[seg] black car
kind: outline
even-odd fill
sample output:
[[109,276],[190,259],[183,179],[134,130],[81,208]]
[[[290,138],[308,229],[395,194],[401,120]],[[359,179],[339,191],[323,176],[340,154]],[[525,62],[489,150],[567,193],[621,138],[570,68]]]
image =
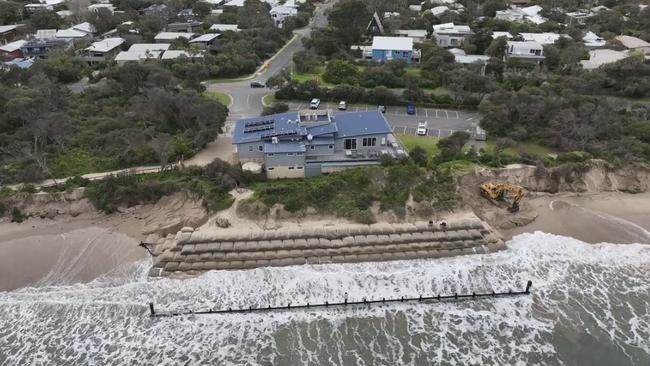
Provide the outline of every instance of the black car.
[[250,87],[253,88],[264,88],[265,86],[265,85],[258,81],[253,81],[250,83]]

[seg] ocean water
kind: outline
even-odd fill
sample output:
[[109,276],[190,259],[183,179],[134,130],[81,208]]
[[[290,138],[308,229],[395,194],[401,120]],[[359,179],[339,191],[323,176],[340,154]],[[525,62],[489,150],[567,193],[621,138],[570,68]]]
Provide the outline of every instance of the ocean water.
[[[147,279],[147,260],[115,271],[86,284],[34,287],[0,294],[0,365],[539,365],[650,365],[650,245],[586,244],[575,239],[536,232],[515,237],[503,252],[445,259],[267,268],[245,271],[215,271],[190,279]],[[399,304],[341,309],[295,310],[262,314],[189,315],[170,318],[149,318],[148,301],[154,301],[158,310],[221,308],[341,301],[347,291],[349,299],[374,298],[491,291],[523,288],[527,280],[533,280],[532,296],[449,303]]]

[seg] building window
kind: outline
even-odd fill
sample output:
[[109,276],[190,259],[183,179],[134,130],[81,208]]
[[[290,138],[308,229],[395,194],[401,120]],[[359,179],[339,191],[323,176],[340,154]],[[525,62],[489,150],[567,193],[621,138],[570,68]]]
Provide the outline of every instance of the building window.
[[302,170],[304,168],[302,166],[298,166],[297,168],[298,170]]
[[357,148],[357,143],[356,139],[345,139],[344,142],[344,148],[348,150]]
[[289,156],[293,156],[295,154],[292,152],[286,154]]
[[269,167],[266,169],[270,171],[273,170],[275,169],[272,167]]
[[258,149],[260,152],[263,151],[263,145],[259,145],[258,148]]
[[310,150],[315,150],[315,146],[313,145],[311,145],[310,148]]
[[291,166],[287,168],[290,170],[294,170],[294,168],[295,167]]
[[362,143],[363,146],[365,147],[369,147],[376,146],[376,140],[378,140],[374,137],[370,138],[363,138]]
[[333,149],[335,147],[333,145],[329,145],[328,147],[329,149]]
[[274,156],[274,153],[268,153],[267,156]]
[[251,152],[253,151],[253,146],[249,146],[249,150],[248,148],[249,152]]
[[297,152],[296,155],[300,156],[304,154],[303,152]]

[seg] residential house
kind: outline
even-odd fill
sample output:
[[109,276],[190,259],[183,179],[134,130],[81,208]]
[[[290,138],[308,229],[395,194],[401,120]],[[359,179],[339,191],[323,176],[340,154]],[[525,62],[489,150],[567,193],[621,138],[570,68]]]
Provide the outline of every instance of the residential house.
[[182,22],[170,23],[164,28],[168,32],[181,32],[194,33],[202,28],[203,23],[198,21],[190,21],[186,22]]
[[229,1],[228,1],[222,6],[227,7],[235,7],[239,8],[244,6],[244,4],[245,0],[231,0]]
[[593,13],[587,10],[577,10],[579,11],[569,12],[565,13],[569,21],[569,25],[574,24],[572,23],[584,24],[586,20],[587,19],[595,15],[595,13]]
[[213,24],[209,29],[212,31],[223,32],[230,31],[239,32],[240,30],[237,24]]
[[523,8],[515,7],[514,6],[509,9],[497,11],[495,17],[496,19],[514,22],[530,22],[536,24],[541,24],[549,20],[538,14],[544,9],[537,5],[527,7]]
[[190,59],[204,59],[204,52],[200,51],[195,53],[189,52],[185,50],[167,50],[162,53],[161,58],[162,61],[167,61],[174,60],[178,58],[183,57]]
[[372,17],[366,29],[367,34],[371,36],[377,35],[384,34],[384,28],[380,18],[379,17],[377,13],[378,12],[374,12]]
[[501,37],[505,37],[508,40],[510,40],[514,38],[511,33],[504,31],[493,31],[492,36],[493,40],[494,39]]
[[207,33],[209,34],[204,34],[198,37],[191,40],[189,41],[190,45],[195,45],[201,48],[207,49],[216,47],[218,37],[220,36],[220,33]]
[[562,37],[569,38],[571,37],[565,34],[561,34],[546,32],[541,33],[519,33],[519,36],[525,41],[530,41],[539,43],[542,45],[548,45],[553,44]]
[[30,68],[33,64],[35,59],[31,58],[17,58],[12,60],[0,63],[0,69],[8,69],[12,67],[13,66],[15,66],[22,69],[26,69]]
[[457,47],[461,45],[467,36],[472,34],[470,27],[466,25],[456,25],[453,23],[445,23],[443,24],[433,25],[433,35],[436,39],[438,46],[445,48]]
[[433,16],[439,16],[450,10],[451,9],[447,6],[441,5],[443,6],[437,6],[430,9],[428,11],[432,13]]
[[400,37],[407,37],[412,38],[414,42],[419,43],[420,43],[424,42],[427,38],[427,30],[423,29],[411,29],[407,30],[396,30],[394,33],[395,36]]
[[589,60],[581,60],[580,62],[584,70],[591,70],[596,69],[604,65],[616,62],[623,59],[629,57],[629,51],[619,51],[607,49],[598,49],[594,50],[589,50]]
[[30,40],[23,44],[21,48],[22,53],[25,58],[47,58],[47,54],[51,51],[55,49],[61,49],[66,50],[71,48],[73,44],[71,40],[65,39],[51,38],[53,39],[40,39]]
[[394,137],[392,131],[383,114],[378,111],[344,112],[331,115],[329,110],[307,110],[243,119],[236,121],[232,139],[235,159],[243,163],[251,161],[264,164],[268,178],[298,178],[315,176],[354,167],[380,164],[381,155],[390,155],[396,157],[406,155]]
[[67,29],[58,30],[55,36],[56,38],[69,39],[76,42],[79,41],[88,41],[92,40],[94,31],[94,27],[88,22],[84,22],[71,27]]
[[297,15],[298,11],[295,7],[282,6],[275,6],[270,11],[271,18],[273,19],[274,23],[277,28],[283,28],[285,18],[295,16]]
[[625,35],[621,35],[614,38],[618,41],[625,47],[632,52],[639,51],[645,54],[650,54],[650,43],[647,42],[639,38]]
[[180,32],[159,32],[154,38],[155,42],[158,43],[170,43],[178,39],[183,38],[187,39],[188,40],[192,39],[195,35],[194,33]]
[[170,14],[170,10],[168,6],[164,4],[153,4],[148,7],[142,10],[143,14],[149,16],[153,16],[168,17]]
[[394,37],[374,36],[372,44],[372,60],[377,61],[381,61],[402,60],[411,63],[414,55],[413,42],[413,38],[403,37]]
[[23,54],[21,48],[27,41],[23,40],[16,40],[18,41],[11,42],[4,45],[0,46],[0,59],[5,59],[12,60],[18,58],[22,58]]
[[140,63],[149,60],[158,60],[164,51],[167,51],[171,45],[169,44],[153,43],[155,44],[134,44],[126,51],[119,52],[115,57],[115,60],[120,66],[128,62],[138,62]]
[[38,29],[34,35],[34,38],[40,40],[54,39],[56,36],[57,30],[55,29]]
[[607,43],[605,39],[601,37],[590,31],[588,31],[582,39],[583,40],[586,47],[591,48],[595,48],[604,47]]
[[535,62],[540,63],[545,59],[543,45],[538,42],[532,41],[508,41],[506,48],[506,58],[512,58]]
[[83,50],[82,59],[87,62],[91,63],[96,62],[101,62],[114,59],[117,54],[121,51],[120,46],[126,41],[122,38],[117,37],[115,38],[107,38],[103,40],[93,43],[88,47]]
[[26,4],[24,7],[27,12],[32,13],[33,13],[39,10],[55,10],[56,7],[60,5],[65,3],[65,0],[40,0],[40,3],[34,3]]
[[455,63],[468,64],[479,64],[483,65],[482,72],[484,74],[484,67],[490,59],[490,56],[482,55],[467,55],[465,51],[457,48],[453,48],[448,51],[453,54],[455,58]]
[[111,12],[109,13],[114,13],[116,9],[115,6],[109,3],[100,3],[96,4],[92,4],[87,7],[88,12],[96,12],[100,10],[101,9],[105,9],[109,11]]
[[16,35],[17,31],[17,25],[0,25],[0,44],[8,42],[14,39]]
[[422,5],[409,5],[409,10],[416,13],[420,13],[422,10]]

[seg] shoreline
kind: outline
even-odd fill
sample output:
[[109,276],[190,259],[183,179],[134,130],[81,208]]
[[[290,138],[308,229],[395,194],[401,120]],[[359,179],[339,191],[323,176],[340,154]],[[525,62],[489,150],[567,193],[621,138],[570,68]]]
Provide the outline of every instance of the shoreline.
[[[52,219],[31,218],[22,223],[0,222],[0,291],[10,291],[27,286],[50,284],[69,284],[77,282],[88,282],[118,267],[148,258],[146,251],[137,245],[147,236],[142,233],[149,217],[161,213],[153,206],[145,206],[122,213],[107,215],[97,213],[80,215],[76,217],[65,216]],[[520,234],[538,231],[571,237],[592,244],[606,242],[619,244],[632,243],[650,244],[650,192],[635,194],[614,192],[584,194],[570,193],[553,194],[538,194],[527,199],[527,204],[532,206],[538,215],[532,223],[512,229],[496,229],[508,241]],[[294,219],[279,219],[270,225],[271,229],[284,228],[328,227],[348,224],[345,220],[334,218],[322,218],[314,220]],[[214,218],[226,216],[237,229],[249,230],[256,226],[261,227],[259,222],[233,216],[236,211],[232,208],[213,215],[204,227],[214,225]],[[164,216],[157,215],[160,221]]]

